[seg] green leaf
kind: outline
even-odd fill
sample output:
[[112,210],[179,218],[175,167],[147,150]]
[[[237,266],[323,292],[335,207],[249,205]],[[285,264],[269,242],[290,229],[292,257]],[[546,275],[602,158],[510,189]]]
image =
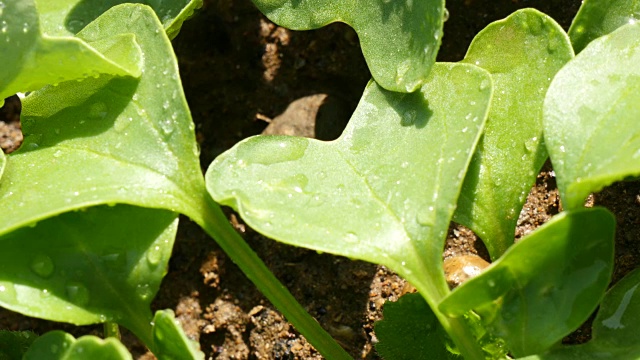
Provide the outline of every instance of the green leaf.
[[573,346],[565,346],[554,349],[545,354],[528,357],[525,360],[583,359],[585,360],[606,358],[610,359],[631,360],[640,358],[640,294],[638,290],[640,283],[640,270],[636,269],[625,277],[609,290],[601,302],[599,310],[592,327],[592,339],[585,344]]
[[38,338],[38,335],[30,331],[12,331],[0,330],[0,360],[15,360],[22,359],[24,354],[35,340]]
[[513,355],[524,356],[544,351],[582,324],[598,305],[608,285],[612,271],[615,222],[613,215],[603,208],[593,208],[561,213],[513,246],[479,276],[469,280],[456,289],[440,304],[439,309],[450,316],[459,316],[470,310],[475,309],[484,316],[490,330],[496,335],[505,339]]
[[610,34],[595,40],[561,70],[554,79],[547,93],[544,105],[544,117],[545,139],[557,177],[557,182],[565,209],[574,209],[582,206],[587,196],[616,181],[640,174],[640,77],[640,24],[625,25]]
[[437,319],[425,301],[418,293],[404,295],[396,302],[386,302],[384,306],[383,319],[375,323],[375,334],[379,341],[375,346],[378,353],[383,359],[406,360],[453,359],[459,358],[449,352],[445,345],[446,340],[442,331],[437,329],[441,327]]
[[592,41],[597,38],[612,32],[621,26],[626,24],[633,23],[640,20],[640,2],[633,0],[610,0],[606,1],[598,0],[584,0],[569,30],[569,35],[576,53],[580,52]]
[[[230,225],[221,210],[207,194],[198,158],[199,149],[195,139],[194,128],[179,80],[176,60],[169,41],[153,11],[148,6],[125,4],[111,8],[76,35],[90,43],[121,34],[133,34],[143,54],[142,73],[139,79],[104,76],[63,83],[42,89],[28,96],[23,103],[22,123],[25,140],[21,148],[8,157],[5,174],[0,183],[0,207],[7,216],[0,217],[0,235],[7,234],[24,226],[70,211],[97,205],[120,203],[176,211],[189,216],[215,238],[222,247],[258,287],[319,350],[338,360],[349,356],[310,316],[282,285]],[[149,321],[138,318],[133,324],[120,320],[148,345],[153,343]]]
[[259,136],[242,141],[214,161],[206,173],[207,189],[217,202],[234,207],[251,227],[272,238],[286,243],[386,265],[402,274],[432,300],[442,296],[449,291],[443,275],[441,254],[446,233],[465,171],[484,124],[491,93],[490,78],[486,72],[474,66],[465,64],[437,64],[420,92],[405,94],[386,91],[373,82],[369,84],[349,124],[339,139],[333,142],[323,142],[311,139],[281,136]]
[[442,35],[444,7],[444,0],[397,1],[379,0],[356,0],[352,1],[318,0],[253,0],[254,4],[272,21],[287,28],[298,30],[315,29],[337,21],[343,22],[353,27],[359,37],[363,53],[375,81],[385,89],[401,92],[412,92],[419,89],[426,80],[436,57]]
[[204,182],[198,159],[198,149],[188,108],[181,88],[176,61],[169,41],[162,30],[157,33],[152,30],[163,28],[149,7],[127,4],[111,9],[77,35],[90,42],[132,32],[139,42],[144,61],[140,79],[104,76],[47,87],[27,97],[23,102],[22,126],[25,138],[20,149],[8,156],[4,175],[0,184],[0,206],[6,214],[0,220],[0,235],[31,223],[72,210],[100,204],[121,203],[174,210],[189,214],[198,213],[198,207],[203,202]]
[[556,72],[574,56],[567,37],[562,28],[549,17],[533,9],[525,9],[516,12],[504,20],[494,22],[478,34],[473,41],[463,62],[475,64],[490,72],[494,83],[494,94],[485,131],[468,170],[463,186],[454,220],[469,227],[483,239],[493,259],[498,258],[513,242],[516,223],[521,209],[541,167],[548,156],[542,140],[542,109],[545,92]]
[[204,0],[174,0],[170,1],[158,0],[138,0],[134,1],[118,0],[95,1],[91,0],[35,0],[37,5],[44,33],[53,36],[67,36],[76,34],[89,23],[96,19],[109,9],[119,4],[130,3],[146,4],[153,9],[171,39],[177,35],[184,21],[192,15],[194,11],[202,6]]
[[121,205],[113,207],[92,207],[82,211],[66,213],[0,237],[3,250],[0,254],[0,306],[31,316],[81,325],[109,321],[121,323],[142,337],[138,330],[146,328],[151,318],[149,306],[166,272],[177,228],[177,215],[171,212]]
[[97,360],[130,360],[133,358],[124,345],[114,338],[101,339],[95,336],[83,336],[76,340],[72,335],[59,331],[52,331],[38,338],[24,356],[23,360],[82,360],[86,359]]
[[3,174],[6,163],[6,157],[3,151],[0,148],[0,179],[1,179]]
[[157,345],[157,351],[155,354],[160,360],[187,359],[204,359],[204,355],[199,348],[199,344],[187,338],[179,324],[176,322],[174,314],[172,310],[156,311],[153,321],[153,332],[154,340]]
[[121,33],[117,39],[108,39],[103,36],[93,45],[72,37],[50,37],[42,34],[40,28],[34,0],[9,0],[4,2],[0,24],[0,54],[3,54],[3,65],[0,71],[0,100],[21,91],[30,91],[38,89],[47,84],[56,84],[64,81],[80,79],[103,74],[138,77],[141,72],[141,58],[140,49],[133,35]]

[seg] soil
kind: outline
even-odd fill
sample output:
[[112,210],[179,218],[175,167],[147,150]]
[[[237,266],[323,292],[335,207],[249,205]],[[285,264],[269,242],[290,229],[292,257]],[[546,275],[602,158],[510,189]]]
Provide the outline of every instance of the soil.
[[[295,32],[276,26],[261,15],[249,0],[206,0],[203,9],[186,24],[174,42],[186,95],[195,121],[203,167],[241,139],[263,132],[307,136],[328,140],[338,136],[356,105],[370,76],[359,48],[356,34],[344,24],[333,24],[315,31]],[[208,359],[318,359],[322,358],[308,343],[256,289],[208,236],[187,218],[182,218],[168,273],[153,304],[154,309],[172,308],[189,337],[199,342]],[[395,301],[403,294],[414,290],[405,281],[384,267],[279,244],[261,236],[247,226],[231,211],[227,209],[230,221],[277,276],[303,305],[355,358],[378,359],[373,346],[376,340],[372,324],[380,318],[385,301]],[[518,8],[535,7],[551,16],[567,29],[580,4],[580,0],[548,1],[467,0],[451,2],[438,61],[456,61],[461,60],[473,36],[490,22],[505,17]],[[591,197],[589,203],[605,206],[615,213],[617,220],[615,281],[637,266],[640,260],[640,182],[618,183]],[[547,164],[538,177],[519,218],[516,241],[562,210],[551,165]],[[30,318],[0,309],[0,329],[31,330],[42,333],[52,329],[62,329],[78,336],[90,333],[101,335],[101,327],[76,327]],[[19,99],[10,98],[0,113],[0,146],[7,152],[15,150],[22,140],[19,125]],[[487,259],[486,250],[469,229],[452,223],[444,256],[476,254]],[[137,359],[153,359],[152,355],[124,329],[123,340]],[[564,340],[571,343],[589,340],[589,323]]]

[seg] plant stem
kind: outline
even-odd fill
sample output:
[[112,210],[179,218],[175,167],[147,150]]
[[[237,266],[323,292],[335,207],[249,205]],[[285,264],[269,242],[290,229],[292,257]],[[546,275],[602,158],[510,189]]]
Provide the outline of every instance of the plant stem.
[[120,333],[118,324],[114,322],[106,322],[102,325],[104,326],[104,336],[107,337],[113,337],[119,340],[121,339],[121,335]]
[[319,324],[298,302],[286,288],[267,267],[264,263],[229,223],[219,206],[206,194],[206,201],[200,214],[201,218],[191,218],[196,222],[212,237],[232,260],[268,299],[325,358],[339,360],[352,358]]
[[415,287],[429,305],[435,315],[445,330],[449,335],[463,356],[465,360],[484,360],[485,356],[484,352],[477,342],[473,334],[462,317],[455,318],[449,317],[439,311],[437,306],[446,295],[435,285],[422,282],[422,279],[414,277],[409,277]]

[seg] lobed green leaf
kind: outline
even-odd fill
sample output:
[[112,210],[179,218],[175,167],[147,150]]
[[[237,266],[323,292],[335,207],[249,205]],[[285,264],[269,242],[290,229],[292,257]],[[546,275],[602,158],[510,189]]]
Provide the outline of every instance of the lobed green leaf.
[[[110,321],[120,323],[135,332],[148,326],[151,316],[149,306],[166,272],[177,228],[177,216],[173,212],[120,205],[113,207],[92,207],[82,211],[66,213],[29,227],[25,227],[0,237],[3,250],[0,254],[0,306],[31,316],[81,325]],[[136,334],[144,338],[144,334]]]
[[157,350],[155,354],[160,360],[185,359],[194,359],[204,360],[204,353],[200,351],[198,343],[187,338],[179,324],[176,322],[174,314],[172,310],[156,311],[153,321],[153,335]]
[[403,1],[371,0],[338,1],[332,0],[253,0],[254,4],[271,20],[279,25],[296,30],[304,30],[315,29],[337,21],[343,22],[353,27],[359,37],[363,53],[375,81],[385,89],[400,92],[412,92],[418,90],[426,80],[436,57],[442,36],[444,9],[444,0]]
[[584,322],[598,305],[608,285],[613,267],[613,253],[615,222],[613,215],[604,208],[593,208],[561,213],[513,246],[480,275],[469,280],[454,290],[439,306],[440,311],[451,316],[459,316],[470,310],[476,310],[483,316],[491,332],[505,339],[509,349],[515,356],[523,356],[545,351]]
[[582,359],[586,360],[607,358],[611,359],[630,360],[640,358],[640,294],[639,290],[640,282],[640,270],[636,269],[620,281],[608,291],[600,304],[599,310],[593,322],[592,331],[592,339],[584,344],[572,346],[565,346],[554,349],[544,354],[528,357],[522,360]]
[[34,0],[6,0],[0,18],[0,52],[3,64],[0,74],[0,100],[21,91],[24,92],[38,89],[47,84],[55,84],[70,80],[79,80],[102,74],[137,77],[141,75],[141,53],[135,37],[126,33],[119,33],[119,37],[111,40],[105,36],[94,40],[94,45],[73,37],[52,37],[42,34]]
[[442,272],[442,252],[445,236],[465,171],[483,127],[491,95],[490,78],[485,71],[468,64],[437,64],[419,93],[405,94],[386,91],[373,82],[369,84],[349,124],[339,139],[332,142],[323,142],[311,139],[281,136],[258,136],[242,141],[214,161],[205,175],[208,191],[217,202],[234,207],[251,227],[272,238],[290,244],[387,265],[427,292],[424,296],[439,297],[449,291]]
[[35,0],[42,25],[43,32],[51,36],[68,36],[75,35],[88,24],[96,19],[102,14],[111,8],[118,5],[128,3],[145,4],[152,8],[161,22],[169,38],[173,39],[178,33],[184,21],[192,15],[194,11],[202,6],[204,0],[174,0],[170,1],[160,0],[138,0],[134,1],[120,0],[105,0],[101,1],[85,0]]
[[54,360],[82,360],[86,359],[99,360],[132,360],[133,358],[124,345],[114,338],[101,339],[95,336],[83,336],[76,340],[73,336],[62,331],[53,331],[45,334],[36,339],[29,350],[24,355],[24,360],[39,360],[43,359]]
[[494,84],[494,94],[484,134],[479,143],[464,181],[454,220],[469,227],[483,239],[493,259],[498,258],[513,242],[517,219],[527,195],[548,155],[542,140],[542,110],[545,93],[556,72],[573,57],[571,46],[562,28],[549,17],[533,9],[525,9],[516,12],[503,20],[492,23],[475,37],[463,62],[474,64],[490,71]]
[[0,235],[31,223],[72,210],[95,205],[121,203],[149,207],[162,208],[191,213],[204,192],[204,183],[198,159],[198,149],[188,108],[181,88],[176,61],[171,45],[164,32],[148,29],[163,29],[154,13],[146,6],[126,4],[113,8],[78,33],[78,37],[90,42],[125,34],[134,34],[139,43],[143,57],[142,74],[139,78],[104,76],[77,81],[64,82],[57,86],[49,86],[28,96],[23,102],[22,126],[25,138],[20,149],[8,156],[4,175],[0,184],[0,206],[7,214],[0,219]]
[[597,38],[610,33],[625,24],[634,23],[640,19],[640,3],[635,0],[610,0],[606,1],[598,0],[584,0],[576,16],[573,21],[569,30],[569,35],[576,53],[580,52],[592,41]]
[[544,105],[544,119],[545,139],[557,177],[558,186],[565,209],[574,209],[582,206],[589,193],[598,191],[610,184],[628,177],[640,175],[640,121],[640,72],[640,23],[626,25],[610,34],[595,40],[561,70],[554,79],[547,93]]

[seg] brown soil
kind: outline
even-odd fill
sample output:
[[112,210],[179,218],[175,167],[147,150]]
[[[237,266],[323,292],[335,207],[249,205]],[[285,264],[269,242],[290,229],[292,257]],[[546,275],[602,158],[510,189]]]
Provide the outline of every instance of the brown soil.
[[[294,134],[330,139],[338,136],[356,105],[370,75],[360,52],[356,34],[344,24],[334,24],[315,31],[295,32],[276,26],[264,18],[249,0],[207,0],[198,15],[188,22],[173,44],[178,55],[183,83],[196,126],[203,167],[207,166],[215,157],[245,137],[263,132]],[[256,289],[208,236],[187,218],[182,218],[168,274],[153,305],[155,309],[172,308],[189,337],[198,341],[209,359],[315,359],[321,357]],[[380,318],[384,301],[394,301],[404,293],[412,290],[402,279],[383,267],[279,244],[261,236],[242,223],[238,217],[228,210],[230,221],[277,276],[312,315],[356,358],[375,359],[373,323]],[[450,14],[439,57],[440,61],[456,61],[462,58],[473,36],[487,24],[523,7],[535,7],[555,18],[566,30],[581,1],[520,1],[466,0],[448,4]],[[637,266],[640,256],[637,244],[640,240],[640,183],[624,182],[611,186],[591,200],[613,211],[617,215],[616,264],[614,278],[618,279]],[[548,165],[539,176],[519,219],[517,238],[524,236],[561,210],[552,170]],[[61,328],[78,336],[89,333],[100,334],[100,327],[76,327],[43,321],[0,310],[0,329],[44,331]],[[16,149],[21,140],[18,118],[19,102],[9,100],[0,116],[0,145],[6,152]],[[486,251],[470,230],[454,224],[450,230],[445,255],[477,253],[486,258]],[[137,359],[153,358],[132,335],[124,331],[123,340]],[[587,325],[566,340],[571,342],[584,341],[590,337]]]

